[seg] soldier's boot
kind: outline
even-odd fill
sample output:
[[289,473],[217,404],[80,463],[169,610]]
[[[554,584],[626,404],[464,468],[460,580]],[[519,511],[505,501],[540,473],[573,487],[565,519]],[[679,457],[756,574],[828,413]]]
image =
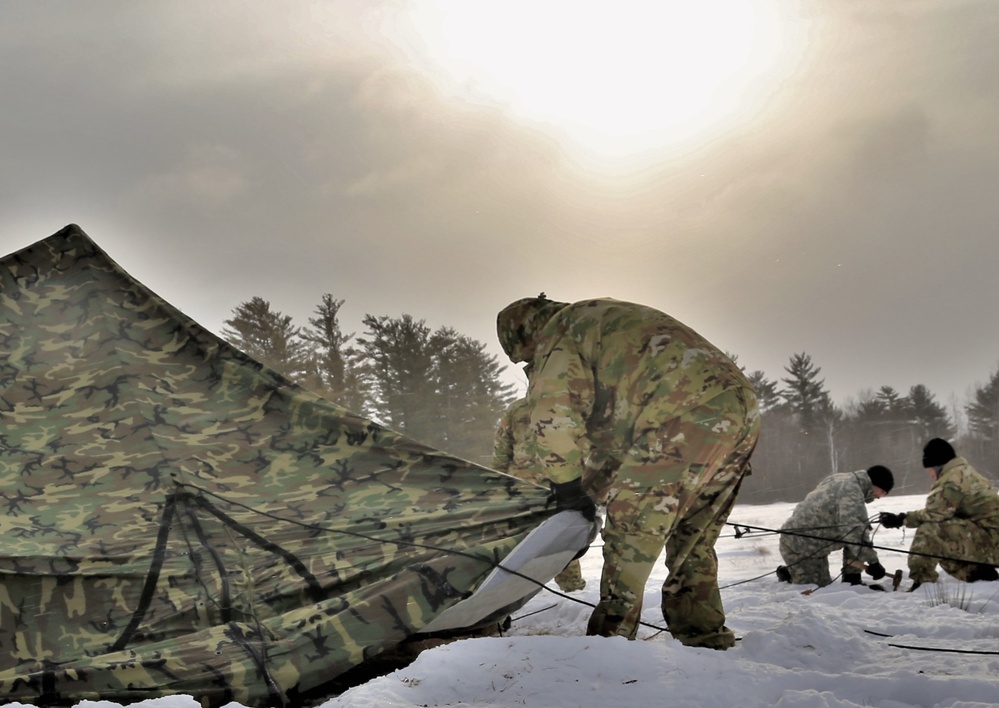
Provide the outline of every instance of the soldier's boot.
[[606,609],[598,605],[591,614],[587,624],[586,636],[599,636],[608,637],[617,636],[622,625],[625,619],[625,615],[621,614],[609,614]]
[[992,581],[999,580],[999,573],[995,567],[985,564],[976,564],[969,574],[967,582],[988,581]]
[[791,583],[791,575],[790,571],[787,566],[783,565],[779,565],[776,570],[776,574],[778,581],[787,583]]
[[926,583],[934,583],[938,581],[939,575],[935,567],[935,562],[931,563],[926,563],[922,558],[918,559],[919,563],[912,563],[913,557],[910,557],[909,571],[908,576],[914,583],[914,588]]
[[910,570],[909,576],[913,583],[907,592],[913,592],[926,583],[935,583],[939,580],[939,575],[936,571],[932,571],[932,575],[927,573],[918,573]]
[[718,650],[725,650],[734,647],[736,643],[736,639],[735,635],[728,627],[723,625],[719,630],[695,635],[682,635],[672,634],[676,639],[686,646],[708,648]]

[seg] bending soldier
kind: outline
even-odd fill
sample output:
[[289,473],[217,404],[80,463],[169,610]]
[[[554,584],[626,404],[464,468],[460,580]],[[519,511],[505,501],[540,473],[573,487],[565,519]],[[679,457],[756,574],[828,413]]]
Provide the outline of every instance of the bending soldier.
[[543,296],[516,301],[498,313],[497,329],[500,342],[512,361],[534,363],[528,394],[533,441],[559,508],[575,508],[592,517],[597,502],[606,506],[600,599],[587,624],[588,635],[636,637],[646,582],[664,547],[670,573],[662,589],[662,611],[671,634],[684,644],[722,649],[734,646],[735,635],[727,628],[718,585],[715,543],[733,505],[760,431],[756,393],[737,365],[698,333],[666,314],[646,306],[609,299],[588,300],[572,304],[550,301]]
[[822,587],[832,583],[829,567],[829,554],[841,549],[843,555],[842,580],[853,585],[861,584],[861,571],[865,570],[875,580],[883,579],[885,572],[872,545],[866,504],[888,494],[895,484],[890,469],[876,464],[869,469],[829,475],[795,507],[790,518],[782,525],[779,548],[785,564],[777,569],[778,579],[797,584],[815,584]]

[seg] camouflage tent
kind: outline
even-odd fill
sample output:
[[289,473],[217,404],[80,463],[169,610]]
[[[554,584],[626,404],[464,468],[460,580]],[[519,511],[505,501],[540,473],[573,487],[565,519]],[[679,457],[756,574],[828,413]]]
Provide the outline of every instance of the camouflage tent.
[[171,694],[191,694],[208,706],[234,701],[250,705],[292,705],[349,669],[414,634],[471,590],[549,513],[544,490],[434,450],[345,411],[267,370],[198,325],[123,271],[75,225],[52,236],[0,260],[0,662],[0,697],[42,705],[101,698],[123,702]]

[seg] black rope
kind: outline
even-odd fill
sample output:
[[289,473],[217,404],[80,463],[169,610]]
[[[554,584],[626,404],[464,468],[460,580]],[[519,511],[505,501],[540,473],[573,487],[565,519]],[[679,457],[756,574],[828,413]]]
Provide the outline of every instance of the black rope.
[[268,706],[288,706],[286,696],[268,670],[267,666],[268,658],[266,652],[266,645],[263,640],[263,635],[260,636],[261,651],[257,651],[252,644],[251,638],[246,635],[238,623],[230,623],[226,633],[233,641],[243,649],[257,668],[263,678],[268,690],[269,699]]
[[545,612],[558,606],[557,604],[553,604],[548,606],[532,612],[524,614],[514,618],[511,618],[511,622],[515,622],[540,613]]
[[751,578],[738,581],[719,587],[719,590],[727,589],[733,587],[757,581],[768,577],[774,575],[774,571],[769,571],[761,575]]
[[741,527],[754,530],[770,532],[833,542],[841,542],[845,544],[871,548],[891,552],[937,559],[969,564],[981,564],[981,561],[970,560],[941,555],[877,545],[843,540],[831,539],[827,537],[801,533],[797,530],[785,529],[778,530],[755,526],[740,524]]
[[[778,535],[785,533],[785,531],[780,529],[774,530],[768,529],[763,531],[761,527],[749,526],[732,522],[726,522],[726,525],[733,526],[736,531],[730,536],[719,536],[719,538],[731,538],[740,539],[746,537],[754,537]],[[801,527],[797,527],[796,530],[813,530],[836,529],[847,527],[855,527],[855,524],[840,524],[837,525]]]
[[[333,529],[320,525],[303,522],[260,510],[195,485],[184,483],[182,485],[255,514],[312,530],[350,536],[381,544],[390,543],[399,546],[425,549],[465,557],[502,570],[536,585],[552,594],[567,600],[595,609],[595,604],[556,590],[530,576],[506,567],[495,560],[464,551],[411,541],[380,538],[358,532],[341,529]],[[803,533],[799,530],[776,529],[732,522],[725,524],[738,528],[742,536],[754,531],[770,534],[785,534],[826,541],[831,545],[837,543],[867,547],[911,555],[920,555],[933,558],[970,563],[974,562],[931,554],[921,553],[851,541],[844,539]],[[219,511],[200,496],[191,495],[202,505],[220,518],[251,534],[252,532]],[[723,586],[719,590],[728,588],[762,579],[772,575],[773,570],[757,577]],[[638,624],[660,632],[669,631],[666,628],[639,620]],[[833,528],[842,528],[847,525],[804,527],[804,530],[817,530]]]
[[[226,503],[274,520],[328,533],[335,533],[355,537],[381,544],[387,543],[457,555],[485,564],[525,580],[561,598],[595,609],[595,604],[553,589],[532,577],[507,567],[490,558],[460,550],[410,541],[377,538],[366,534],[307,523],[257,509],[194,485],[183,483],[178,485],[196,490],[201,494],[180,493],[167,495],[153,556],[137,608],[125,629],[108,651],[119,651],[127,645],[150,606],[164,561],[166,544],[177,501],[192,501],[261,548],[280,555],[306,581],[311,596],[317,600],[322,592],[321,584],[295,555],[268,541],[215,507],[203,495],[211,496]],[[731,522],[725,523],[735,529],[734,538],[740,539],[755,532],[762,534],[785,534],[826,541],[873,548],[893,552],[965,563],[976,562],[956,558],[849,541],[803,533],[799,530],[775,529]],[[264,666],[266,659],[252,650],[247,641],[238,641],[250,655],[264,677],[272,703],[284,704],[283,696]],[[893,647],[916,650],[995,655],[999,652],[991,652],[910,646],[888,643]],[[653,637],[663,632],[669,632],[667,628],[639,620],[638,624],[657,631]],[[718,589],[725,589],[771,576],[771,571],[764,575],[730,584]],[[196,533],[203,542],[203,533],[192,511],[187,509]],[[553,605],[515,618],[519,620],[552,609]],[[223,613],[228,615],[228,592],[224,592]],[[221,559],[210,549],[216,566],[221,566]],[[838,527],[812,527],[816,529]],[[233,631],[238,632],[238,627],[233,626]],[[241,639],[247,639],[240,631]]]
[[[191,507],[185,507],[186,514],[190,521],[195,534],[202,548],[206,549],[214,563],[216,571],[221,583],[221,596],[216,602],[219,608],[220,616],[223,623],[229,623],[232,619],[232,606],[230,586],[227,574],[222,560],[216,549],[210,545],[199,520]],[[209,601],[213,601],[212,595],[204,581],[205,574],[201,567],[201,560],[189,540],[188,546],[191,557],[196,569],[198,579]]]
[[[958,649],[942,647],[930,647],[899,644],[888,642],[887,644],[893,647],[912,650],[966,654],[983,655],[999,655],[999,651],[972,650],[966,649]],[[863,629],[865,633],[884,638],[892,638],[894,635],[877,632],[867,629]]]
[[[500,569],[512,575],[525,580],[552,594],[570,601],[595,609],[597,605],[554,589],[530,576],[507,567],[492,559],[457,549],[440,547],[430,544],[394,539],[385,539],[358,532],[341,529],[333,529],[320,525],[283,517],[272,513],[255,509],[250,506],[188,483],[184,483],[180,486],[190,487],[224,502],[262,516],[312,530],[349,536],[366,540],[380,544],[390,543],[398,546],[418,548],[456,555],[483,563],[494,569]],[[668,629],[639,620],[637,624],[662,632]]]
[[[556,590],[530,576],[507,567],[493,559],[460,550],[412,541],[380,538],[358,532],[331,528],[317,524],[308,523],[260,510],[194,485],[184,483],[180,484],[245,510],[278,521],[295,525],[312,530],[349,536],[381,544],[388,543],[403,547],[420,548],[448,554],[453,554],[483,563],[494,569],[500,569],[514,576],[521,578],[558,597],[595,609],[595,604]],[[781,530],[726,521],[726,525],[737,526],[744,534],[753,531],[759,531],[771,534],[785,534],[826,541],[830,544],[841,543],[901,553],[969,563],[973,562],[936,555],[909,551],[849,541],[844,538],[833,538],[804,533],[794,530]],[[197,495],[191,496],[221,519],[251,533],[246,527],[239,524]],[[771,571],[758,577],[724,586],[720,590],[755,581],[773,575]],[[639,620],[637,624],[665,633],[666,628]],[[820,527],[806,527],[810,529],[841,528],[845,525]]]
[[171,522],[175,513],[176,495],[171,494],[166,497],[165,503],[152,559],[140,597],[138,605],[125,629],[116,641],[109,647],[109,652],[121,651],[128,644],[149,608],[151,604],[164,560],[166,544],[169,536]]
[[[788,563],[786,567],[792,567],[816,557],[823,555],[825,550],[831,546],[838,543],[844,543],[847,536],[857,525],[841,524],[841,525],[807,527],[800,527],[809,530],[817,530],[848,527],[847,534],[840,538],[834,539],[819,537],[811,537],[830,541],[827,545],[820,548],[808,555],[792,563]],[[719,590],[726,589],[745,584],[766,578],[774,574],[774,571],[769,571],[756,577],[739,581],[723,586],[719,587]],[[744,530],[743,535],[750,534],[754,527],[726,522],[727,524],[735,526]],[[784,533],[783,531],[771,530],[765,530],[767,535]],[[833,580],[841,576],[841,572]],[[737,534],[736,538],[740,538]]]
[[[244,525],[236,521],[210,503],[200,495],[189,495],[196,503],[228,526],[248,539],[263,550],[276,554],[286,561],[308,585],[308,593],[311,600],[318,601],[322,596],[322,586],[318,579],[308,570],[303,562],[294,554],[280,546],[265,539]],[[224,500],[228,503],[235,503],[229,500]]]
[[[173,522],[182,523],[176,507],[180,503],[191,503],[206,510],[227,526],[237,531],[260,547],[278,554],[287,561],[310,584],[310,594],[315,594],[317,588],[321,589],[317,579],[309,572],[298,558],[227,516],[202,497],[188,492],[178,492],[166,496],[154,550],[137,607],[119,638],[109,648],[109,652],[122,651],[133,638],[152,602],[166,555],[166,548]],[[270,705],[286,705],[285,697],[266,667],[266,655],[254,649],[249,640],[236,623],[231,621],[231,600],[228,580],[221,557],[209,544],[199,521],[191,507],[185,504],[185,509],[195,536],[212,557],[222,582],[222,596],[220,611],[224,623],[229,625],[228,633],[231,639],[243,648],[262,676],[267,687]],[[195,552],[191,550],[193,562],[197,573],[202,574],[201,563]],[[185,532],[184,536],[190,550],[191,544]],[[258,621],[257,632],[263,634]]]
[[[236,643],[252,661],[267,687],[269,699],[268,706],[287,706],[284,694],[268,669],[267,647],[264,641],[264,630],[254,610],[251,615],[255,622],[256,630],[260,639],[260,650],[254,647],[251,639],[233,619],[230,584],[223,560],[215,548],[211,546],[200,521],[191,506],[185,506],[185,510],[195,534],[202,547],[207,550],[213,561],[222,586],[219,606],[222,623],[229,625],[225,634]],[[211,505],[206,501],[184,492],[183,500],[194,500],[196,505],[211,511]],[[192,549],[192,558],[200,579],[202,576],[201,563],[196,554]],[[217,514],[213,514],[234,529],[239,530],[239,524],[229,524]],[[205,584],[201,579],[202,586],[206,592],[206,597],[212,598]],[[188,548],[192,546],[188,540]]]

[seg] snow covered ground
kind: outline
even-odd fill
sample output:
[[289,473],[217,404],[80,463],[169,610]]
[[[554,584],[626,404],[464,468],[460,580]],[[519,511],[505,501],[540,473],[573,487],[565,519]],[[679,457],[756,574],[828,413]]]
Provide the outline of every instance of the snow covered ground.
[[[907,593],[907,577],[899,592],[891,592],[890,577],[883,581],[886,593],[837,583],[804,596],[806,587],[778,583],[772,571],[780,562],[776,535],[753,532],[738,538],[730,525],[719,542],[720,581],[730,626],[741,640],[727,652],[685,647],[652,627],[643,627],[637,641],[584,637],[585,623],[597,594],[601,564],[599,538],[582,563],[588,586],[566,599],[543,591],[516,614],[507,636],[458,641],[423,652],[410,666],[356,687],[323,704],[322,708],[537,706],[547,708],[566,706],[656,706],[824,708],[939,706],[961,708],[999,705],[999,582],[964,584],[942,574],[942,582]],[[729,522],[776,530],[793,509],[792,503],[736,507]],[[658,593],[666,570],[660,566],[647,585],[643,622],[662,627]],[[881,511],[904,511],[922,507],[924,496],[889,497],[867,505],[872,516]],[[879,546],[904,550],[911,541],[911,531],[879,529],[873,542]],[[191,697],[179,697],[139,702],[141,708],[197,708]],[[880,549],[881,560],[890,573],[905,566],[905,554]],[[116,708],[113,702],[81,702],[77,708]],[[840,553],[833,554],[832,574],[838,573]]]

